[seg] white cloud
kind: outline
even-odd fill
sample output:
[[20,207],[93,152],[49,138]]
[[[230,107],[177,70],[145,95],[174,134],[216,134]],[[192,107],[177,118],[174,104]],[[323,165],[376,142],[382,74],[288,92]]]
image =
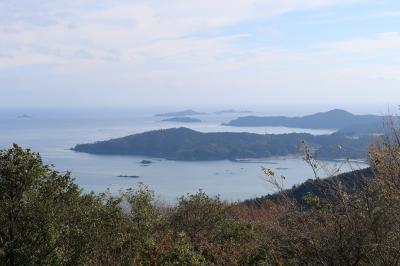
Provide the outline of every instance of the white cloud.
[[[156,1],[104,0],[39,0],[35,1],[17,0],[2,0],[0,4],[0,69],[13,68],[9,73],[17,75],[19,66],[49,66],[46,71],[30,74],[26,71],[18,82],[18,87],[30,90],[51,91],[50,96],[62,91],[60,98],[90,94],[90,101],[103,94],[102,103],[110,101],[109,91],[113,90],[119,102],[131,102],[132,97],[143,103],[151,96],[151,102],[176,101],[182,98],[184,102],[208,101],[211,94],[216,102],[235,97],[236,101],[267,100],[284,101],[293,96],[292,100],[324,99],[328,91],[341,95],[353,88],[371,91],[378,86],[383,85],[382,91],[393,92],[395,86],[399,84],[400,68],[382,61],[378,54],[385,50],[396,55],[400,45],[400,34],[396,32],[384,32],[375,36],[320,43],[315,47],[303,43],[295,48],[288,42],[286,47],[272,41],[277,35],[273,25],[258,25],[256,21],[290,12],[316,10],[326,7],[357,2],[352,0],[217,0],[190,1],[186,0]],[[228,31],[224,28],[242,23],[254,25],[255,33],[268,37],[272,42],[252,42],[253,36],[240,27]],[[354,63],[366,62],[372,58],[379,63],[360,66]],[[298,34],[295,27],[287,34]],[[10,76],[8,84],[16,84]],[[267,93],[278,87],[277,93]],[[295,26],[297,21],[290,21]]]
[[343,52],[370,52],[388,50],[400,50],[400,32],[385,32],[377,35],[372,38],[354,38],[347,40],[340,41],[334,42],[322,43],[316,46],[317,48],[328,49]]
[[187,37],[193,34],[202,33],[209,33],[222,27],[233,25],[243,21],[282,14],[287,12],[319,8],[335,4],[343,4],[354,0],[282,0],[278,1],[244,0],[212,0],[194,1],[182,0],[160,1],[111,1],[77,0],[69,1],[47,0],[30,1],[14,0],[3,0],[0,4],[0,46],[2,53],[12,58],[6,60],[0,59],[0,67],[5,67],[29,64],[74,64],[81,63],[82,58],[76,57],[84,51],[91,56],[84,59],[93,61],[93,65],[112,60],[133,63],[142,62],[148,58],[162,58],[176,56],[188,56],[187,60],[200,57],[215,56],[230,49],[229,44],[238,36]]

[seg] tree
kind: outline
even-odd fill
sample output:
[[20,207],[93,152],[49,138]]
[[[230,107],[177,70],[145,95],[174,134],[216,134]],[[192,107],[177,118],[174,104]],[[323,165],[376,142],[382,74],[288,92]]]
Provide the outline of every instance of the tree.
[[[61,174],[42,162],[40,155],[14,145],[11,149],[0,151],[0,264],[7,265],[47,264],[56,265],[74,265],[87,263],[91,261],[106,263],[116,258],[123,261],[122,248],[128,227],[128,220],[119,205],[121,201],[120,197],[114,198],[108,195],[83,194],[71,177],[69,173]],[[129,252],[123,252],[129,256]]]
[[72,182],[69,173],[61,174],[44,165],[39,154],[26,150],[25,151],[15,144],[12,149],[0,151],[0,225],[0,238],[1,262],[8,265],[37,264],[58,264],[62,259],[63,252],[61,248],[64,234],[63,212],[67,212],[71,202],[80,194],[78,187]]

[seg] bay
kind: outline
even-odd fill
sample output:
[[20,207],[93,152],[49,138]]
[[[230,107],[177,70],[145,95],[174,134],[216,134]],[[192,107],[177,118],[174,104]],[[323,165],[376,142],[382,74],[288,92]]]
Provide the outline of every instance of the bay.
[[[194,193],[200,189],[211,195],[219,195],[223,200],[235,201],[264,195],[273,192],[274,188],[267,182],[262,171],[262,167],[271,168],[278,175],[286,176],[284,187],[290,187],[313,177],[312,169],[303,161],[299,158],[294,157],[282,158],[268,158],[235,162],[229,161],[185,162],[171,161],[158,158],[149,158],[137,156],[101,156],[74,152],[69,149],[79,143],[85,143],[119,137],[151,130],[183,126],[203,132],[247,132],[263,134],[276,134],[296,132],[303,132],[317,135],[322,134],[330,134],[336,130],[325,130],[299,129],[280,127],[251,128],[221,126],[221,124],[244,114],[228,114],[220,115],[212,114],[195,116],[203,121],[202,123],[182,123],[162,122],[153,115],[166,109],[145,108],[113,109],[66,109],[55,108],[49,109],[0,110],[0,148],[9,148],[14,142],[25,148],[29,148],[40,153],[46,163],[51,164],[60,172],[70,171],[78,184],[86,191],[102,192],[108,189],[114,194],[124,189],[137,187],[139,183],[143,183],[153,189],[160,200],[171,202],[175,202],[178,197],[187,193]],[[361,162],[351,166],[342,162],[321,162],[326,169],[320,173],[322,177],[334,173],[337,168],[343,171],[365,167]],[[153,163],[145,166],[139,162],[150,159]],[[122,176],[136,176],[138,178],[118,177]]]

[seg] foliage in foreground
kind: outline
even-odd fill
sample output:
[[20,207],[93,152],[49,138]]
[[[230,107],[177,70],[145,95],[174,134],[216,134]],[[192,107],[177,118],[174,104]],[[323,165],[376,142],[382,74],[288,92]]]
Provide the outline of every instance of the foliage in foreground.
[[202,192],[181,197],[176,206],[163,206],[155,202],[153,193],[143,186],[136,190],[129,190],[118,196],[113,196],[107,193],[99,195],[82,193],[68,173],[62,174],[43,164],[40,155],[14,145],[12,149],[0,151],[0,265],[226,265],[268,265],[272,264],[347,265],[398,265],[400,257],[400,142],[395,133],[373,146],[370,151],[370,165],[374,176],[354,190],[349,191],[338,182],[331,182],[329,187],[322,187],[318,196],[310,193],[304,198],[304,204],[300,205],[282,192],[279,204],[269,201],[256,208],[240,203],[231,204],[208,196]]

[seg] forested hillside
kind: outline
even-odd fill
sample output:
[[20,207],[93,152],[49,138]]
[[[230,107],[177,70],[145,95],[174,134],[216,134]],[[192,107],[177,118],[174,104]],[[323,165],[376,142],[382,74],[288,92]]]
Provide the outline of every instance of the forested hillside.
[[126,137],[97,142],[92,144],[79,144],[72,149],[79,152],[98,154],[121,155],[141,155],[153,157],[159,157],[174,160],[186,160],[190,161],[201,160],[213,160],[249,158],[262,158],[272,156],[282,156],[298,154],[301,151],[302,143],[305,142],[311,147],[316,156],[322,159],[347,158],[365,158],[367,154],[367,149],[371,141],[371,136],[363,136],[359,138],[350,138],[343,134],[336,133],[331,135],[326,135],[316,136],[309,134],[296,133],[275,135],[271,134],[232,133],[228,132],[218,133],[203,133],[185,128],[172,128],[174,129],[158,130],[132,135]]

